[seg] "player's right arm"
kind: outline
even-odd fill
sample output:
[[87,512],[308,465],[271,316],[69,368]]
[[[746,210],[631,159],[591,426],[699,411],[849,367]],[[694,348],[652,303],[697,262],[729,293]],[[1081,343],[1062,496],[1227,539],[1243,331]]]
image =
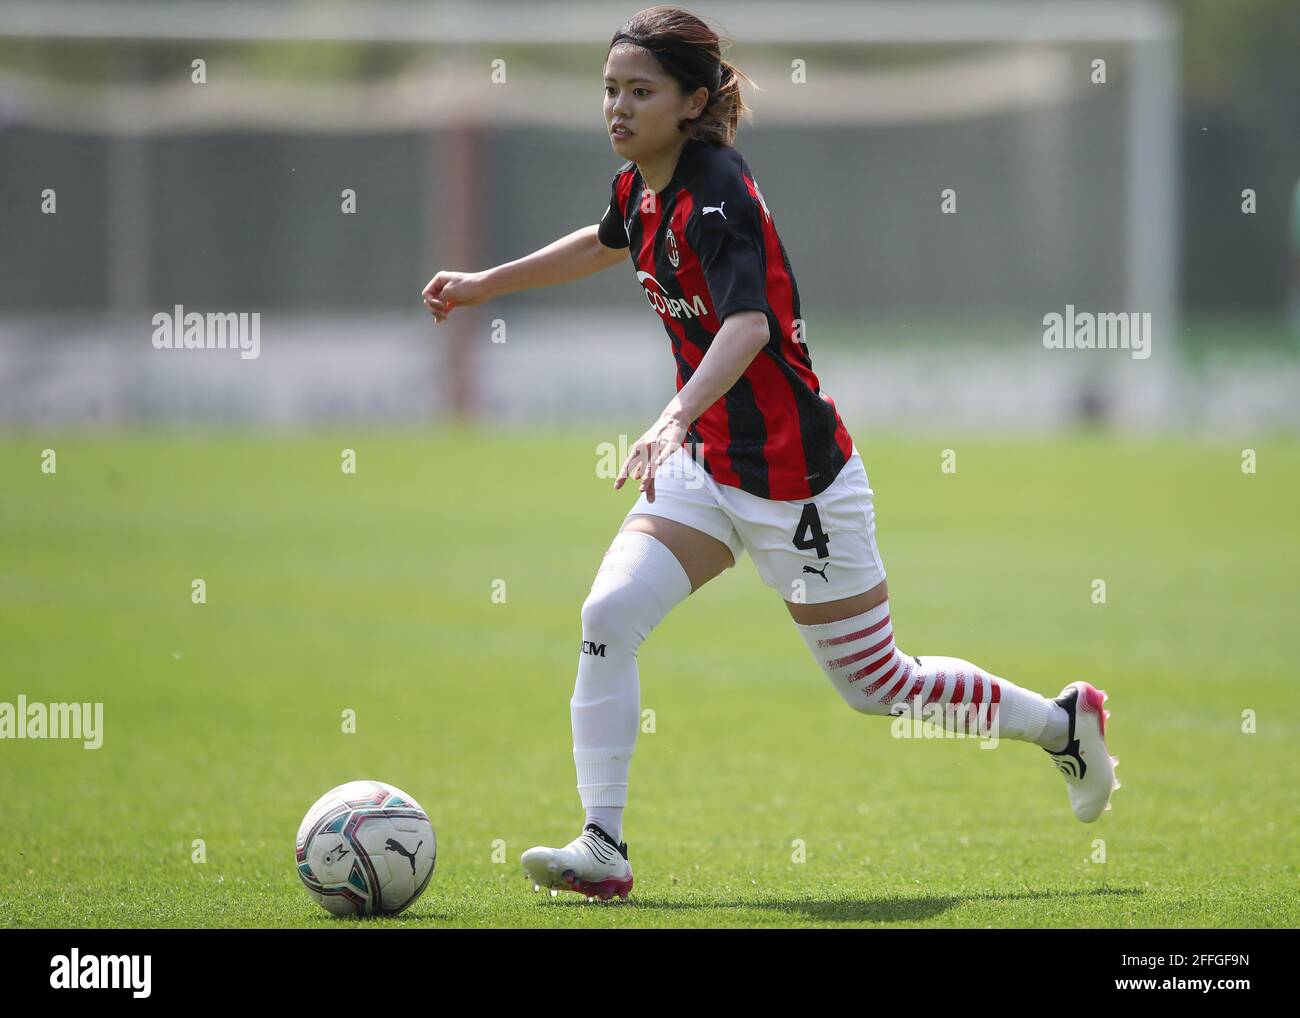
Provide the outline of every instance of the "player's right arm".
[[578,280],[627,259],[626,248],[608,248],[598,237],[599,225],[592,225],[578,230],[522,258],[474,273],[445,270],[438,272],[423,290],[424,303],[439,323],[456,307],[479,304],[498,296],[524,290],[556,285]]

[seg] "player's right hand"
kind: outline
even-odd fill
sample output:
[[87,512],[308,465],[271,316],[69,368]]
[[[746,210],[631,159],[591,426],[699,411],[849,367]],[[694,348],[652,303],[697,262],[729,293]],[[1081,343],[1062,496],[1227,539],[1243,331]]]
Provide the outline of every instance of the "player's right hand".
[[437,273],[426,286],[422,293],[423,302],[438,323],[444,321],[455,306],[470,306],[484,302],[491,296],[487,289],[483,273],[471,273],[445,270]]

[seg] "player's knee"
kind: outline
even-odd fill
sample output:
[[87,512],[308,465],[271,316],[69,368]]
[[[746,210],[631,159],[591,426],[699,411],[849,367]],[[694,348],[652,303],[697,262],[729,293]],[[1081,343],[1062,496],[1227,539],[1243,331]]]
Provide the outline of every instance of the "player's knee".
[[842,672],[828,668],[823,662],[823,670],[831,680],[833,686],[847,706],[859,713],[870,716],[890,716],[895,704],[884,699],[887,694],[886,689],[878,684],[863,685],[863,680],[848,680]]
[[848,703],[851,707],[862,714],[875,717],[885,717],[891,715],[891,705],[874,698],[864,698],[860,701]]
[[612,601],[605,591],[593,588],[582,604],[581,617],[584,636],[602,634],[612,625],[616,625]]
[[635,650],[643,640],[646,629],[643,619],[647,612],[646,598],[649,594],[632,583],[615,583],[603,584],[598,581],[583,603],[581,614],[584,640],[610,643]]
[[870,716],[887,716],[889,712],[889,706],[874,698],[864,696],[859,692],[844,688],[837,683],[836,688],[846,705],[855,711]]

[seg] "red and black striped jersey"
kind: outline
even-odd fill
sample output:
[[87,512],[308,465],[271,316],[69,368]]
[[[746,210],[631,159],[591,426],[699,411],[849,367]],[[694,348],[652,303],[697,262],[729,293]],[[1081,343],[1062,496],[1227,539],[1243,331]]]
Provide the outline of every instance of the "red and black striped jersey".
[[676,362],[678,391],[689,381],[727,316],[741,310],[761,310],[767,318],[770,340],[731,388],[691,424],[684,444],[715,480],[772,500],[798,500],[815,496],[829,486],[852,453],[853,443],[829,395],[822,393],[806,346],[796,281],[769,209],[743,157],[733,148],[691,138],[683,148],[671,182],[657,194],[646,187],[634,162],[627,163],[614,174],[611,199],[597,236],[607,248],[627,247],[647,299],[664,323]]

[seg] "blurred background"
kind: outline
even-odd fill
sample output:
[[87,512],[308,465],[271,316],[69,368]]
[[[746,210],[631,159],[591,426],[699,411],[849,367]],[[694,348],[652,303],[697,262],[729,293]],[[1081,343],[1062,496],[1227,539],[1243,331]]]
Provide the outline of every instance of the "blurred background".
[[[215,0],[8,0],[0,9],[0,425],[16,429],[132,425],[310,428],[323,424],[401,426],[609,422],[637,434],[673,393],[668,342],[627,267],[459,312],[436,330],[418,295],[439,268],[473,270],[517,258],[601,217],[618,159],[603,131],[601,69],[609,38],[640,5],[619,3],[219,2]],[[1300,6],[1291,1],[770,3],[688,4],[737,42],[727,56],[760,85],[736,140],[770,205],[797,277],[814,367],[852,430],[1046,432],[1089,426],[1156,432],[1295,431],[1300,422]],[[1153,353],[1045,349],[1043,316],[1070,306],[1091,313],[1150,312]],[[261,314],[260,355],[153,349],[153,315],[184,311]],[[940,211],[951,188],[956,214]]]

